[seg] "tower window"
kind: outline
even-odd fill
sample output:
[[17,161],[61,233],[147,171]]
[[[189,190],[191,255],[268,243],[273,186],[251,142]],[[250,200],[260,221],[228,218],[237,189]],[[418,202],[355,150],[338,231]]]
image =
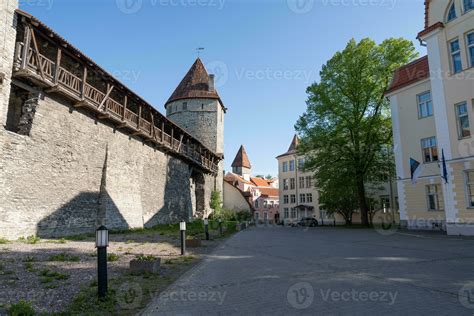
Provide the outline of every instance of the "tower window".
[[187,102],[183,102],[182,107],[183,111],[186,111],[188,108]]
[[201,109],[204,110],[204,104],[201,104]]

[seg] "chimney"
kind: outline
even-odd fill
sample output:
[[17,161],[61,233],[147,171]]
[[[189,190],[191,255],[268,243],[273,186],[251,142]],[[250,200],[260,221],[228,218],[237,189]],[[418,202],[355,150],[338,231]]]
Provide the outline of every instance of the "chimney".
[[210,74],[209,77],[209,81],[208,85],[209,87],[209,92],[215,92],[215,76],[214,74]]

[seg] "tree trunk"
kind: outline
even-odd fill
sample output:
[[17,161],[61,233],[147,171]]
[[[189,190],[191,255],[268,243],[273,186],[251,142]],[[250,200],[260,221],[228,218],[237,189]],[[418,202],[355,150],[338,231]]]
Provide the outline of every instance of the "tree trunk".
[[365,188],[363,178],[362,176],[358,176],[356,180],[358,199],[359,208],[361,212],[361,224],[366,227],[370,227],[368,216],[369,209],[368,208],[366,197]]

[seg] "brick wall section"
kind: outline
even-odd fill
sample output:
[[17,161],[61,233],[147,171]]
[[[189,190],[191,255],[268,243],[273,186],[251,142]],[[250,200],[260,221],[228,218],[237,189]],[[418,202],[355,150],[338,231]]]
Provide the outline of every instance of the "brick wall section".
[[16,16],[14,12],[18,7],[18,0],[1,0],[0,5],[0,76],[6,77],[2,84],[0,84],[0,125],[3,126],[6,121],[6,113],[8,105],[8,99],[10,92],[10,87],[16,36]]
[[[85,112],[75,111],[67,101],[47,95],[45,99],[39,101],[30,136],[23,136],[0,129],[0,143],[2,155],[0,162],[0,219],[1,235],[16,237],[34,234],[41,236],[60,236],[94,231],[97,219],[99,192],[103,169],[106,170],[106,196],[105,200],[107,215],[105,222],[109,228],[118,229],[133,227],[151,226],[158,223],[168,223],[193,214],[192,206],[191,167],[180,160],[167,155],[145,144],[141,141],[114,129],[110,126],[95,120]],[[205,205],[209,205],[210,189],[204,200]],[[213,177],[206,176],[206,182],[213,183]],[[103,168],[108,147],[107,166]]]

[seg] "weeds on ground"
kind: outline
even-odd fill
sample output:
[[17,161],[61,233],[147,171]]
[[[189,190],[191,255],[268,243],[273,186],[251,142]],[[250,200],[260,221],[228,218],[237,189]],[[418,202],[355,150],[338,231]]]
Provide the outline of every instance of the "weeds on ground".
[[80,257],[67,254],[68,253],[58,253],[60,254],[56,254],[49,256],[48,261],[59,262],[78,262],[80,261]]

